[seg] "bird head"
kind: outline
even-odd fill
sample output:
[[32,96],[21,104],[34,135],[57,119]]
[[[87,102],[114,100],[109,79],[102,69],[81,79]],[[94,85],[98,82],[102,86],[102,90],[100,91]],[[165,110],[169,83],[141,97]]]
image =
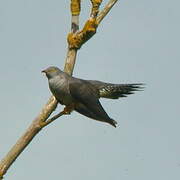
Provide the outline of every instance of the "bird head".
[[49,79],[55,76],[60,74],[62,72],[58,67],[53,66],[49,67],[46,69],[41,71],[43,72],[41,73],[45,73],[48,79]]

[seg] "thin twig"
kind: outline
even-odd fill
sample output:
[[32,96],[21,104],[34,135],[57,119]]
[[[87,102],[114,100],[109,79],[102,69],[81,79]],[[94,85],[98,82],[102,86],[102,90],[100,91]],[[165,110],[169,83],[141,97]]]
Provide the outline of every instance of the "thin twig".
[[51,118],[47,120],[41,124],[41,127],[44,127],[51,123],[63,115],[65,115],[65,113],[63,111],[55,115]]
[[101,24],[100,23],[103,19],[108,13],[118,0],[109,0],[109,1],[101,12],[99,12],[98,16],[96,20],[97,20],[97,24]]

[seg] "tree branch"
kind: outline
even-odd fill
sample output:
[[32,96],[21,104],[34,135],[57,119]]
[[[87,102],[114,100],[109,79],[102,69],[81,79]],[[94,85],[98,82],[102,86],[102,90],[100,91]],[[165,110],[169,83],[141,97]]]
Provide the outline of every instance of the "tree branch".
[[83,44],[87,42],[90,38],[95,35],[97,28],[100,23],[103,19],[108,13],[114,5],[118,0],[109,0],[109,1],[102,11],[99,14],[99,8],[102,2],[102,0],[91,0],[92,5],[90,17],[86,22],[82,30],[77,32],[78,33],[69,33],[68,38],[68,43],[70,48],[73,49],[80,49]]
[[102,11],[100,12],[97,18],[97,23],[99,26],[100,23],[103,19],[108,13],[118,0],[109,0],[109,1]]
[[[56,109],[57,105],[57,101],[54,96],[51,96],[48,101],[47,103],[42,109],[40,113],[34,120],[27,130],[26,131],[19,139],[16,143],[7,154],[0,162],[0,180],[3,179],[4,174],[6,173],[9,168],[21,153],[27,146],[31,141],[38,133],[44,126],[42,126],[43,122],[44,122],[48,119],[52,112]],[[71,75],[72,75],[76,59],[77,50],[75,49],[69,49],[68,47],[68,50],[65,63],[64,71]],[[77,5],[78,2],[80,8],[80,0],[71,0],[71,8],[72,20],[72,24],[75,23],[76,25],[76,27],[72,25],[71,27],[71,31],[75,33],[79,28],[79,16],[78,14],[74,14],[74,10],[73,6],[75,6],[80,10]],[[76,16],[76,18],[73,17]]]
[[45,121],[55,109],[57,105],[57,103],[56,99],[52,96],[51,96],[47,103],[42,109],[42,110],[38,116],[37,116],[29,127],[26,131],[13,147],[11,149],[3,159],[1,160],[0,165],[0,179],[4,178],[3,177],[3,176],[12,164],[21,153],[31,141],[38,132],[42,129],[39,123]]
[[[81,0],[71,0],[71,12],[72,16],[71,23],[71,36],[75,37],[80,34],[83,38],[82,37],[83,41],[81,42],[79,47],[73,46],[72,45],[72,40],[69,40],[69,35],[68,38],[68,47],[66,59],[65,64],[64,71],[71,75],[72,75],[74,67],[76,60],[77,51],[80,47],[83,44],[88,40],[95,34],[97,26],[101,21],[107,14],[112,7],[117,1],[118,0],[110,0],[109,2],[102,11],[101,11],[98,16],[99,9],[100,3],[101,5],[102,0],[91,0],[92,4],[92,7],[90,19],[87,21],[82,31],[81,30],[79,34],[79,17],[81,6]],[[51,96],[48,101],[47,103],[42,109],[38,116],[34,119],[32,123],[25,132],[7,154],[0,162],[0,180],[2,180],[4,175],[13,163],[21,153],[28,145],[32,140],[40,131],[44,127],[62,115],[64,114],[60,113],[50,119],[48,119],[52,112],[56,109],[57,105],[57,101],[54,96]]]

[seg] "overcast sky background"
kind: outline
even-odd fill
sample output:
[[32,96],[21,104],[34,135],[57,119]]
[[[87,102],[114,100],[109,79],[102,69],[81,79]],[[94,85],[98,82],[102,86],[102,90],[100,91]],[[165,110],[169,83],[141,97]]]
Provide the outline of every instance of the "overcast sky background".
[[[77,56],[77,61],[74,71],[74,76],[86,79],[96,79],[108,82],[119,83],[146,83],[146,89],[127,98],[116,100],[100,100],[109,115],[118,122],[118,128],[114,128],[107,124],[91,120],[75,112],[70,116],[66,116],[59,119],[40,132],[12,166],[5,177],[9,180],[53,179],[80,180],[121,180],[149,180],[156,179],[163,180],[180,180],[180,125],[180,55],[179,51],[180,13],[180,1],[156,0],[149,1],[137,0],[121,0],[115,6],[99,27],[96,35],[82,47]],[[41,70],[51,65],[56,65],[63,69],[67,49],[66,36],[70,29],[69,1],[55,0],[0,0],[0,7],[0,87],[0,112],[1,116],[0,135],[0,159],[6,154],[40,111],[50,95],[46,77],[41,74]],[[90,13],[90,1],[86,0],[82,4],[81,24],[82,26]],[[63,106],[58,106],[59,111]]]

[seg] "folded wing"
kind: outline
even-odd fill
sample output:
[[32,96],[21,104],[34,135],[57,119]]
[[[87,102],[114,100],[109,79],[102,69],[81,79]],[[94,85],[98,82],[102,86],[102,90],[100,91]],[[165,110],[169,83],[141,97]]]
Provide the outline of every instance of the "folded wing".
[[99,95],[99,93],[97,89],[88,82],[86,81],[81,80],[74,82],[75,81],[70,81],[69,84],[69,88],[71,95],[75,100],[77,103],[75,107],[75,110],[80,113],[84,115],[93,119],[109,123],[114,126],[116,127],[116,121],[112,120],[105,111],[99,101],[98,93]]

